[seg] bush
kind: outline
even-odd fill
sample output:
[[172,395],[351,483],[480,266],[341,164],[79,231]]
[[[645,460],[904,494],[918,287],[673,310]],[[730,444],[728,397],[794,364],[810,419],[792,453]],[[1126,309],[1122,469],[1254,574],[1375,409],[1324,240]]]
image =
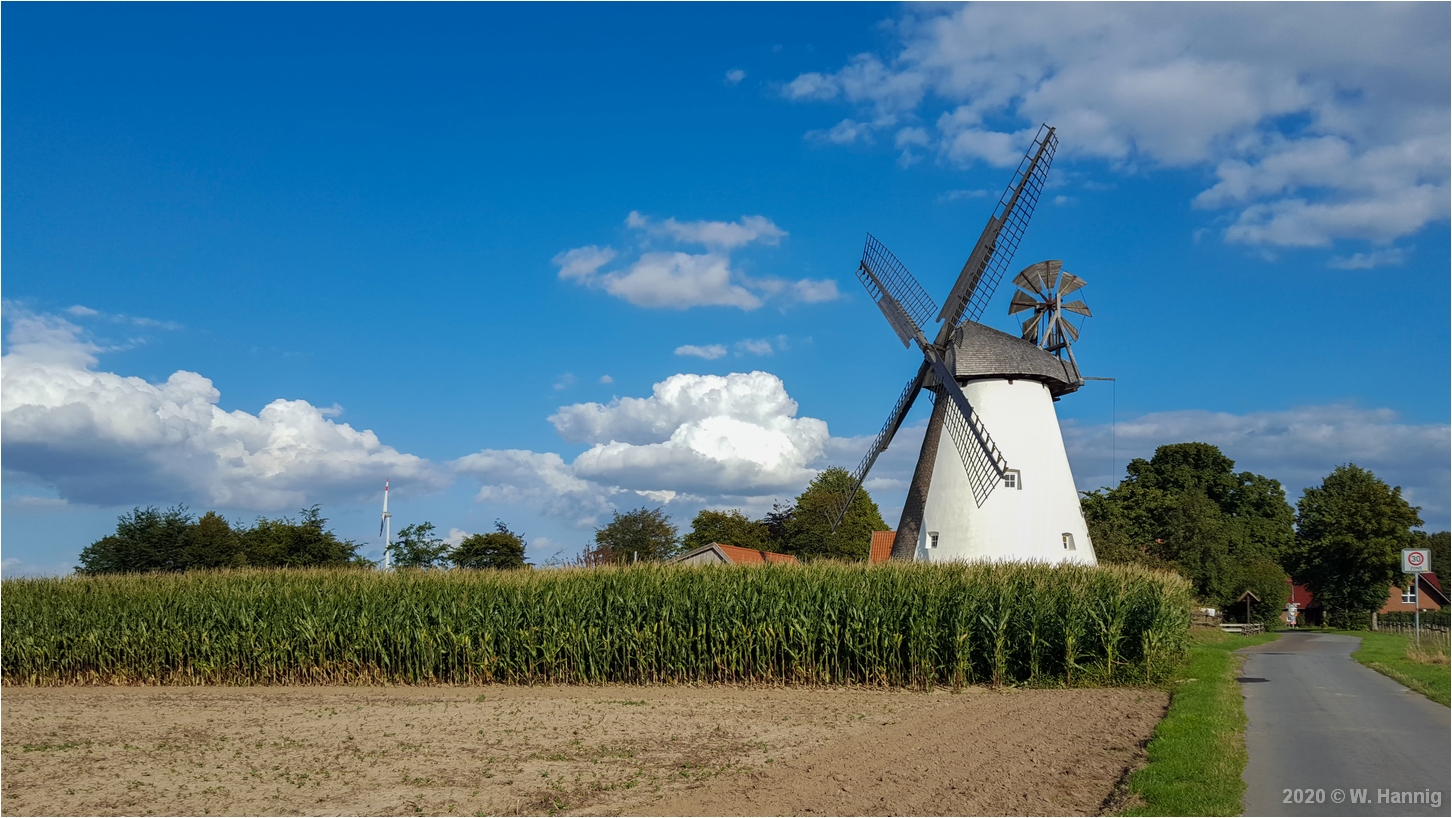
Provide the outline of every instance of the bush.
[[529,565],[525,560],[526,543],[520,535],[512,531],[501,521],[496,521],[496,531],[488,534],[472,534],[465,537],[448,555],[448,559],[457,567],[471,569],[512,569],[523,568]]
[[457,683],[745,682],[909,686],[984,684],[1050,685],[1157,682],[1182,659],[1189,626],[1189,584],[1177,576],[1134,568],[1000,564],[676,566],[643,563],[635,566],[524,572],[376,572],[341,569],[247,571],[5,580],[0,595],[3,677],[5,684]]

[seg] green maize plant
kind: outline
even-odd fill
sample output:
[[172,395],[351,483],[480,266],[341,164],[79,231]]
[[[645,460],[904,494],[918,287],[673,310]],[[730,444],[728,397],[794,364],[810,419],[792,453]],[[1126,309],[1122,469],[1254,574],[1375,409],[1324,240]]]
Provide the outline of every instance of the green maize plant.
[[250,570],[3,581],[3,682],[8,685],[105,684],[229,684],[738,683],[899,686],[1146,684],[1163,680],[1184,654],[1189,626],[1190,588],[1177,576],[1134,568],[1022,564],[819,564],[713,567],[656,565],[531,571]]

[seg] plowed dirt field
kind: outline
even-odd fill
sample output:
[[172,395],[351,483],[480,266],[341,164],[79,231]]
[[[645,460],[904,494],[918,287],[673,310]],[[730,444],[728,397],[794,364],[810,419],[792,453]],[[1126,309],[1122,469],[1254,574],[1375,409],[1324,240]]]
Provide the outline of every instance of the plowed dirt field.
[[647,814],[674,815],[1098,814],[1142,749],[1168,702],[1163,691],[1130,689],[927,692],[810,688],[493,686],[489,687],[244,687],[5,687],[0,693],[0,811],[5,815]]

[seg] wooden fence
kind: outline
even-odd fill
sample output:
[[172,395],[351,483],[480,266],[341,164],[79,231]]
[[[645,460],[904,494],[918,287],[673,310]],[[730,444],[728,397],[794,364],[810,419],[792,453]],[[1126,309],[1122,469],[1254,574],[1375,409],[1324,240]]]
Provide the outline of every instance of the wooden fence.
[[[1377,632],[1386,632],[1413,635],[1418,631],[1414,623],[1399,623],[1373,622],[1373,630]],[[1438,624],[1428,624],[1424,623],[1421,627],[1422,638],[1430,638],[1434,636],[1446,640],[1452,640],[1452,633],[1446,625]]]

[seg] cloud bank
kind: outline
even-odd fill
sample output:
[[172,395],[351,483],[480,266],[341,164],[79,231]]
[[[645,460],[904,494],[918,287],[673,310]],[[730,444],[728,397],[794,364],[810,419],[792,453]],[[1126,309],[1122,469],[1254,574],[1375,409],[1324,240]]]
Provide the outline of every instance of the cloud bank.
[[[1446,529],[1449,522],[1449,459],[1452,455],[1452,427],[1445,423],[1408,423],[1390,409],[1367,409],[1345,403],[1241,414],[1193,410],[1152,413],[1111,425],[1064,424],[1065,440],[1081,490],[1119,482],[1126,462],[1133,457],[1151,457],[1157,445],[1198,440],[1216,445],[1237,462],[1237,470],[1248,470],[1281,480],[1293,505],[1304,487],[1316,485],[1337,466],[1352,462],[1369,469],[1391,485],[1401,485],[1409,502],[1421,506],[1428,528]],[[1117,474],[1107,474],[1113,448],[1117,450]]]
[[375,490],[384,477],[407,478],[424,487],[443,487],[447,478],[425,460],[382,444],[374,433],[330,419],[341,410],[335,406],[321,409],[301,400],[274,400],[256,414],[221,409],[221,396],[210,380],[195,372],[177,371],[160,384],[97,369],[100,346],[87,339],[82,327],[58,316],[33,314],[7,304],[9,350],[0,360],[0,428],[5,478],[52,486],[64,500],[95,505],[121,505],[186,502],[244,510],[271,511],[295,509],[323,498],[350,497]]
[[1040,121],[1060,127],[1064,156],[1105,161],[1125,173],[1146,166],[1204,169],[1217,180],[1193,200],[1196,207],[1225,214],[1224,240],[1259,246],[1324,247],[1344,238],[1386,244],[1448,217],[1449,16],[1445,4],[1331,4],[1314,6],[1217,4],[1018,5],[986,3],[910,12],[895,24],[899,44],[891,55],[860,54],[835,71],[803,73],[780,87],[786,99],[847,104],[858,113],[808,137],[837,144],[872,141],[874,134],[894,128],[903,165],[926,153],[948,164],[1015,166]]

